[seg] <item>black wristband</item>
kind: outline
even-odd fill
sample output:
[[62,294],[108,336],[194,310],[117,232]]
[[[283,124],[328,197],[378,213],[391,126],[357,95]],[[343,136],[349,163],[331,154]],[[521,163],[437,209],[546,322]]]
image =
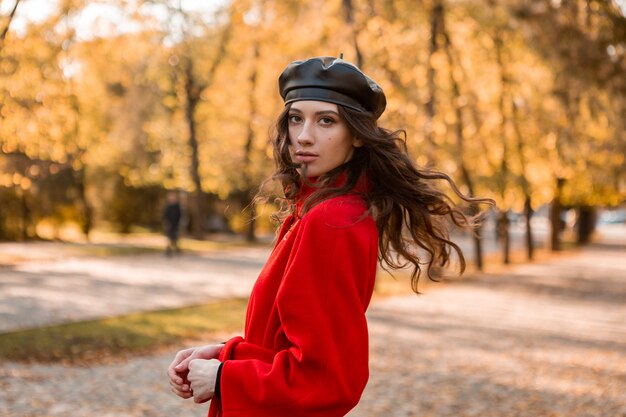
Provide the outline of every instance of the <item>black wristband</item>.
[[221,375],[223,366],[225,362],[221,362],[219,366],[217,372],[215,386],[214,394],[214,398],[219,399],[221,398]]

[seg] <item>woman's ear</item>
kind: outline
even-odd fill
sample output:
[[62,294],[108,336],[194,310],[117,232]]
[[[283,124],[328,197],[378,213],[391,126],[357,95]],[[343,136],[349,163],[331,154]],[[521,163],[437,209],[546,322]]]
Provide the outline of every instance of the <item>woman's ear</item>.
[[354,137],[352,141],[352,143],[353,147],[358,148],[363,146],[363,141],[361,138],[355,137]]

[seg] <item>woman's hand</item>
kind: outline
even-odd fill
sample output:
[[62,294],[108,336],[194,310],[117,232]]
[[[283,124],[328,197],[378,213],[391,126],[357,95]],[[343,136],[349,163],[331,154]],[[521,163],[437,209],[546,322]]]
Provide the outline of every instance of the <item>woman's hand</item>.
[[224,345],[208,345],[198,347],[190,348],[179,351],[172,362],[169,366],[167,372],[172,392],[182,398],[186,399],[190,398],[194,395],[191,389],[190,383],[188,379],[189,365],[192,360],[199,359],[210,360],[218,357]]
[[202,403],[212,399],[215,393],[216,380],[218,369],[220,365],[220,361],[213,359],[209,360],[195,359],[189,362],[189,367],[188,380],[190,381],[191,391],[194,398],[194,402],[198,403]]

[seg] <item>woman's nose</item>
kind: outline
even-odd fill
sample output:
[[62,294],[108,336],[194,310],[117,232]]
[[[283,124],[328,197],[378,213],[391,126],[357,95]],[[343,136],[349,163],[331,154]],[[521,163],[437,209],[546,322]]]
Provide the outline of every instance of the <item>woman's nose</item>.
[[297,137],[297,141],[301,146],[310,145],[312,144],[314,140],[309,123],[304,123]]

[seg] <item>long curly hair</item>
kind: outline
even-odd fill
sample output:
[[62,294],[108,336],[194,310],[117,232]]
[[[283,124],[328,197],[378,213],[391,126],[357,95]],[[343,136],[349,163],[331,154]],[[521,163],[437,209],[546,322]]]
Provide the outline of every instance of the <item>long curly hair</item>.
[[[461,248],[448,237],[451,224],[464,229],[475,230],[480,223],[480,215],[468,215],[447,195],[435,187],[435,180],[445,180],[457,196],[470,205],[493,204],[493,199],[465,197],[450,177],[442,172],[418,168],[408,155],[405,130],[392,131],[378,126],[375,118],[370,114],[337,105],[340,117],[345,121],[351,133],[362,141],[363,145],[355,149],[351,160],[321,176],[312,184],[297,171],[300,165],[293,162],[289,152],[288,119],[290,105],[287,105],[279,116],[270,134],[276,169],[270,180],[279,180],[284,191],[284,198],[279,198],[280,210],[273,217],[281,223],[288,215],[295,214],[295,201],[304,182],[316,190],[304,200],[301,211],[303,215],[319,202],[336,196],[352,193],[359,179],[365,176],[369,183],[368,190],[362,195],[376,223],[379,237],[379,263],[384,270],[404,268],[411,265],[411,287],[418,294],[418,282],[424,265],[429,279],[437,280],[431,273],[434,266],[443,267],[450,263],[452,250],[457,252],[461,274],[465,270],[466,262]],[[345,175],[345,181],[338,181],[340,175]]]

